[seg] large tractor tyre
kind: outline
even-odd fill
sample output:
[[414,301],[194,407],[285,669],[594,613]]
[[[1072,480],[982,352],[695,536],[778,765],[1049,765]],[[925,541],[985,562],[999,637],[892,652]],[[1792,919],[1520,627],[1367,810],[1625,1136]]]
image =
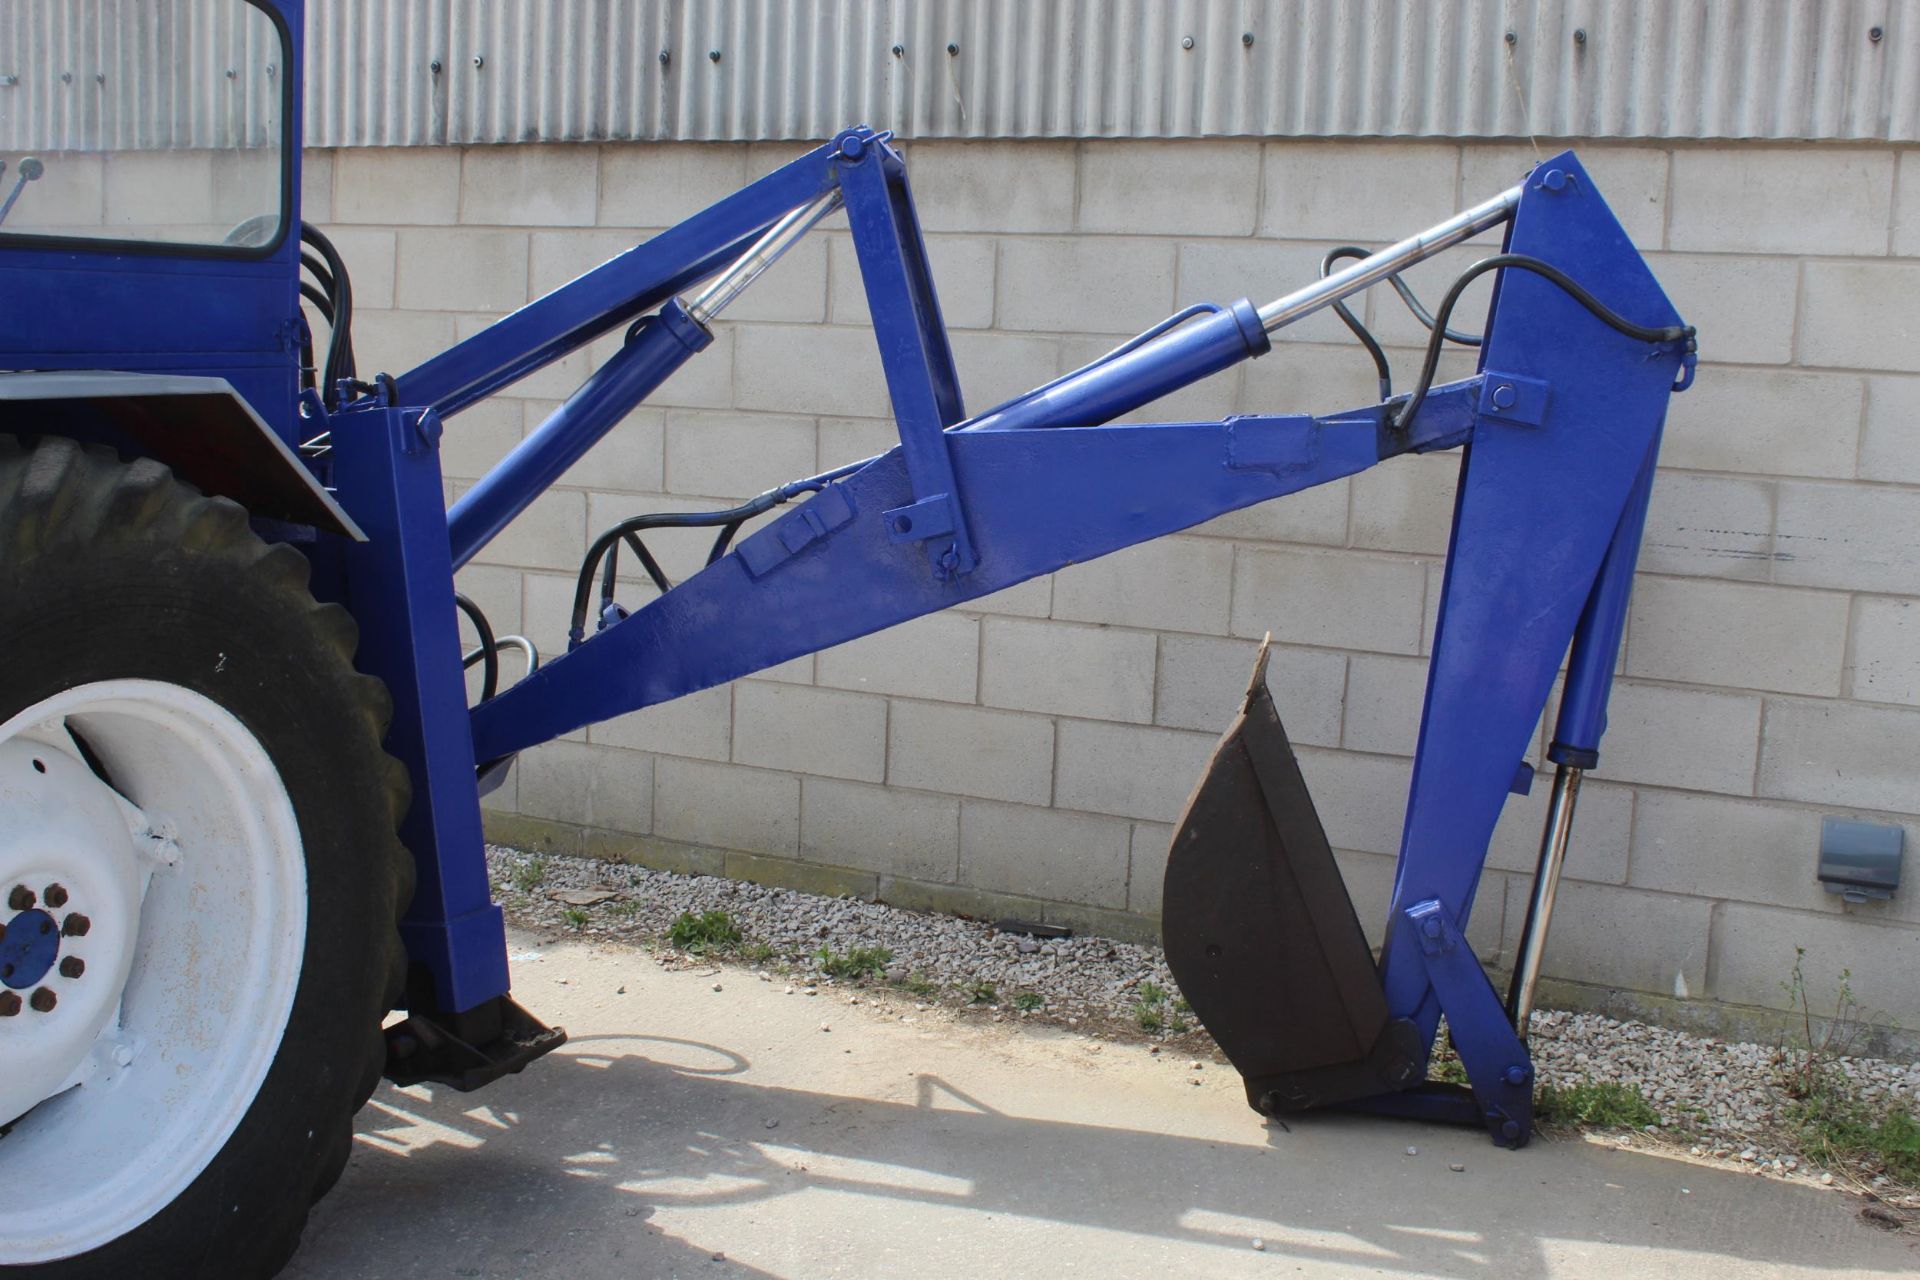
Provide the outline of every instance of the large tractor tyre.
[[267,1277],[291,1257],[311,1204],[337,1180],[350,1151],[352,1117],[377,1085],[384,1058],[380,1021],[401,993],[405,964],[396,923],[412,892],[413,866],[395,831],[409,798],[405,770],[381,749],[391,705],[383,685],[353,668],[357,628],[344,609],[314,602],[302,554],[258,539],[239,505],[193,492],[161,466],[50,438],[29,449],[0,436],[0,925],[0,1187],[0,1264],[37,1277]]

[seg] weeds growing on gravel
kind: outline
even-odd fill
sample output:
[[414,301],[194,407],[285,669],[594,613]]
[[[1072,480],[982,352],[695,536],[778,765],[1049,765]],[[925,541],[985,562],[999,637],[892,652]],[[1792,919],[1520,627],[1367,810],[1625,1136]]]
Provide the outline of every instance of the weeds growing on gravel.
[[743,934],[725,910],[713,909],[696,915],[691,912],[684,912],[671,922],[667,935],[669,943],[676,948],[695,954],[713,950],[723,950],[738,946],[743,940]]
[[741,952],[741,957],[748,962],[754,964],[762,964],[774,957],[775,949],[770,945],[764,942],[755,942],[744,947]]
[[567,907],[561,913],[562,919],[568,927],[576,931],[582,930],[589,922],[590,918],[587,912],[583,909],[575,907]]
[[1875,1165],[1906,1182],[1920,1177],[1920,1123],[1909,1109],[1897,1105],[1880,1115],[1860,1099],[1851,1081],[1840,1068],[1839,1060],[1852,1054],[1871,1021],[1886,1021],[1884,1015],[1868,1013],[1852,992],[1850,969],[1840,971],[1832,1014],[1816,1023],[1804,973],[1805,948],[1798,948],[1789,979],[1781,983],[1790,1010],[1801,1017],[1803,1043],[1779,1047],[1780,1086],[1791,1100],[1783,1116],[1795,1129],[1806,1155],[1822,1163],[1850,1160]]
[[975,980],[966,985],[964,990],[972,1004],[992,1004],[997,1002],[998,996],[994,984],[984,980]]
[[1012,1003],[1016,1009],[1024,1012],[1028,1012],[1039,1009],[1044,1003],[1043,998],[1036,993],[1028,991],[1015,994]]
[[516,867],[512,874],[513,884],[522,892],[531,893],[541,885],[545,878],[547,867],[545,859],[535,858]]
[[929,998],[937,995],[940,989],[937,983],[928,980],[923,971],[915,970],[912,974],[900,980],[898,986],[916,997]]
[[842,979],[855,979],[881,975],[892,960],[892,953],[888,948],[855,946],[844,953],[835,952],[830,946],[823,946],[814,954],[823,972],[832,977]]
[[1632,1127],[1641,1128],[1659,1123],[1659,1116],[1637,1085],[1584,1080],[1564,1086],[1542,1084],[1535,1095],[1534,1118],[1541,1123],[1600,1128]]

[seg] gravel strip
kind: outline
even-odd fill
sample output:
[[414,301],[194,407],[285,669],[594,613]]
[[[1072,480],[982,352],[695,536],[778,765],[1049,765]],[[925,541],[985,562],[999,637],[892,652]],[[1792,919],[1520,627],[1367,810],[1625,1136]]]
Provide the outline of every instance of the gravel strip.
[[[835,988],[816,953],[878,947],[891,953],[882,982],[846,994],[849,999],[910,1000],[991,1017],[1063,1024],[1086,1033],[1140,1038],[1193,1054],[1218,1054],[1203,1030],[1191,1024],[1160,949],[1093,937],[1035,939],[981,922],[701,875],[682,875],[625,864],[489,847],[488,860],[497,896],[515,924],[586,937],[656,946],[679,915],[723,909],[742,933],[764,981],[787,975],[796,994],[812,995]],[[1772,1046],[1726,1041],[1588,1013],[1537,1011],[1528,1039],[1541,1082],[1562,1086],[1589,1080],[1637,1085],[1662,1121],[1648,1132],[1697,1156],[1787,1176],[1818,1176],[1781,1125],[1780,1052]],[[1915,1105],[1920,1096],[1920,1065],[1849,1056],[1836,1062],[1862,1100],[1874,1106]],[[1904,1207],[1920,1209],[1913,1191],[1840,1170],[1840,1178]]]

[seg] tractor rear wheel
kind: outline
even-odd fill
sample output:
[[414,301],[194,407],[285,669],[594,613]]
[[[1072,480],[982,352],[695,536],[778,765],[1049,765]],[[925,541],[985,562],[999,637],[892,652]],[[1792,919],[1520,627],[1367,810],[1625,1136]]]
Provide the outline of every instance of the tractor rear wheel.
[[400,993],[406,963],[395,925],[412,892],[413,863],[395,833],[407,802],[406,771],[381,750],[390,707],[384,686],[353,669],[357,630],[349,614],[310,596],[307,562],[293,547],[262,542],[236,503],[200,495],[159,466],[49,437],[29,448],[0,436],[0,926],[0,1187],[0,1263],[46,1277],[265,1277],[291,1257],[310,1207],[346,1166],[353,1115],[375,1088],[385,1057],[379,1024]]

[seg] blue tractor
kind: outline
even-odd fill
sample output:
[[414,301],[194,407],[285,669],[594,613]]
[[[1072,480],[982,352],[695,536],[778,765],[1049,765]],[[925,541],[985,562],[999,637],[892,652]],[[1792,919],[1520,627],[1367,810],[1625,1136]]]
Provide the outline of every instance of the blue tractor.
[[[1668,397],[1692,378],[1694,341],[1572,153],[1545,160],[1514,186],[1392,247],[1334,251],[1321,277],[1274,301],[1190,306],[1082,368],[999,405],[970,411],[958,382],[900,151],[886,133],[857,126],[410,370],[354,348],[351,266],[301,214],[302,0],[46,0],[0,17],[0,732],[0,1261],[40,1276],[264,1277],[291,1256],[308,1210],[346,1165],[354,1114],[384,1078],[470,1090],[526,1066],[565,1039],[511,1000],[501,912],[490,900],[478,799],[522,751],[592,722],[651,706],[1130,545],[1410,454],[1459,449],[1462,470],[1411,791],[1398,870],[1381,954],[1368,949],[1263,676],[1264,658],[1174,836],[1165,887],[1164,944],[1181,988],[1266,1114],[1334,1106],[1466,1122],[1517,1148],[1532,1127],[1527,1014],[1581,775],[1594,764]],[[567,651],[507,683],[496,639],[453,575],[655,388],[709,345],[723,309],[815,224],[844,215],[850,227],[898,431],[898,446],[722,511],[635,516],[594,539],[579,572]],[[1337,309],[1379,361],[1381,399],[1340,414],[1115,425],[1139,406],[1269,349],[1270,333],[1324,308]],[[1527,748],[1565,657],[1549,818],[1523,952],[1503,999],[1463,936],[1490,837],[1507,795],[1532,784]],[[470,406],[610,332],[619,349],[485,478],[446,507],[437,446]],[[1398,286],[1431,333],[1422,369],[1403,392],[1344,301],[1377,283]],[[1495,228],[1505,237],[1426,313],[1399,279],[1408,266]],[[646,540],[689,527],[712,539],[703,570],[670,583]],[[1443,1013],[1470,1083],[1429,1084],[1427,1061]],[[1481,330],[1448,327],[1462,290],[1484,276],[1495,297]],[[1478,347],[1473,376],[1435,383],[1447,343]],[[644,599],[618,600],[622,553],[653,582]],[[462,610],[482,639],[463,653]]]

